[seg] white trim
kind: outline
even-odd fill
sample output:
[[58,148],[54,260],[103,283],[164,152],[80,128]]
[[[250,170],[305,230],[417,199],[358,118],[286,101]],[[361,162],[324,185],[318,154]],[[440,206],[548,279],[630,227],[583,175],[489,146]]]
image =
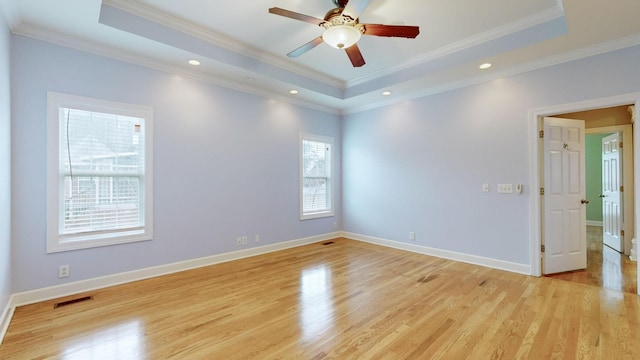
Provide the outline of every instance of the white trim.
[[348,107],[342,110],[343,115],[358,113],[405,101],[429,96],[449,91],[467,87],[498,79],[517,75],[566,63],[638,45],[640,44],[640,34],[635,34],[630,36],[601,43],[536,60],[504,69],[491,72],[457,81],[451,82],[441,85],[426,87],[419,91],[413,92],[404,96],[395,97],[386,101],[373,102],[365,105]]
[[[316,110],[335,115],[346,115],[362,112],[405,101],[466,87],[501,78],[520,74],[630,47],[640,45],[640,34],[633,34],[629,36],[599,43],[511,67],[504,70],[492,72],[447,84],[428,87],[404,96],[400,96],[384,101],[374,102],[364,105],[349,106],[347,99],[341,99],[331,95],[327,95],[330,99],[337,100],[337,105],[324,104],[310,100],[278,94],[271,90],[225,78],[223,74],[206,74],[201,72],[186,70],[182,67],[162,60],[152,58],[117,48],[95,43],[25,23],[21,23],[12,29],[13,34],[25,36],[93,54],[130,63],[173,74],[177,74],[227,88]],[[328,85],[343,90],[360,83],[376,80],[373,78],[369,80],[354,80],[341,84],[339,79],[337,83]],[[286,70],[301,75],[322,83],[326,83],[326,76],[324,81],[316,79],[314,75],[290,68],[291,63],[287,62]],[[123,1],[111,0],[110,4],[117,3],[120,9],[123,5]],[[280,66],[276,61],[275,66]]]
[[[329,217],[333,217],[335,214],[335,192],[334,187],[335,181],[334,177],[335,171],[334,147],[334,138],[332,137],[309,133],[301,132],[299,134],[299,216],[299,220],[306,220]],[[329,173],[327,179],[327,190],[329,193],[329,208],[313,212],[309,211],[305,213],[304,209],[304,203],[303,182],[304,184],[303,167],[304,162],[303,155],[303,141],[310,141],[327,144],[329,145]]]
[[335,88],[342,89],[346,88],[345,81],[328,75],[282,58],[245,43],[241,43],[234,39],[223,34],[214,32],[207,28],[198,25],[139,2],[133,2],[129,0],[103,0],[102,4],[147,20],[173,30],[177,30],[190,36],[202,40],[230,51],[236,53],[243,55],[267,64],[273,65],[299,75],[304,76]]
[[530,275],[530,265],[522,264],[501,260],[463,253],[417,245],[353,233],[343,232],[341,236],[350,239],[369,243],[386,247],[408,251],[420,254],[426,255],[487,267],[526,275]]
[[[52,253],[141,241],[153,240],[153,111],[152,107],[117,102],[49,91],[47,95],[47,220],[47,253]],[[59,161],[59,147],[60,127],[61,123],[59,109],[64,107],[135,117],[143,119],[144,149],[144,172],[131,175],[139,177],[145,193],[140,194],[144,219],[144,225],[139,229],[125,229],[108,233],[94,233],[87,235],[80,234],[63,237],[60,230],[62,226],[61,216],[64,212],[63,185]]]
[[0,315],[0,346],[2,343],[5,335],[7,331],[13,315],[15,309],[14,300],[13,302],[14,297],[10,296],[6,305],[2,311]]
[[[634,104],[635,113],[632,115],[633,123],[632,127],[636,134],[634,137],[634,170],[635,168],[634,177],[634,183],[635,189],[640,189],[640,175],[638,175],[638,171],[640,171],[640,136],[637,135],[637,131],[635,119],[640,118],[640,97],[639,95]],[[635,216],[633,220],[635,231],[632,235],[632,239],[638,239],[638,229],[640,214],[640,202],[637,196],[634,198]],[[640,261],[636,262],[637,270],[637,277],[636,282],[637,294],[640,295],[640,278]]]
[[[529,163],[530,165],[529,172],[531,188],[535,190],[529,192],[529,228],[530,260],[531,274],[535,276],[541,276],[542,272],[540,264],[541,226],[541,203],[538,189],[542,186],[539,176],[540,172],[539,168],[541,164],[539,157],[540,144],[538,136],[538,121],[541,117],[573,112],[590,110],[623,105],[631,103],[640,103],[640,92],[632,93],[609,97],[594,99],[571,103],[555,105],[541,108],[530,109],[528,114],[529,122]],[[635,219],[637,225],[637,220],[640,209],[640,205],[636,199]],[[634,154],[636,169],[638,169],[640,158],[637,154]],[[637,187],[640,176],[636,176],[636,187]],[[640,137],[635,136],[634,141],[638,141]],[[639,149],[635,145],[633,149]]]
[[207,266],[255,256],[323,241],[339,237],[340,233],[335,232],[314,236],[248,249],[215,255],[141,269],[128,272],[115,274],[54,286],[13,294],[13,299],[14,306],[21,306],[75,294],[146,279],[178,272]]
[[[173,64],[166,60],[158,59],[130,52],[116,47],[112,47],[81,39],[32,25],[23,23],[17,28],[12,30],[14,34],[52,43],[58,45],[92,54],[141,66],[171,74],[175,74],[234,90],[243,92],[270,99],[274,99],[284,102],[340,116],[342,112],[338,106],[329,106],[296,97],[287,96],[276,93],[272,90],[263,88],[247,83],[243,83],[233,79],[224,77],[224,74],[216,74],[186,69],[182,66]],[[257,79],[261,74],[254,74]]]
[[589,226],[597,226],[602,227],[603,225],[603,221],[590,220],[586,220],[586,225]]

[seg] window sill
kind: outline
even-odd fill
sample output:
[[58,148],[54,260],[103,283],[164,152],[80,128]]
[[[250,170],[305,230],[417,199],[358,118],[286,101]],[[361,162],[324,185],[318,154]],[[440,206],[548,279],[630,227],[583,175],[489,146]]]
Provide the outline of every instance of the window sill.
[[316,219],[320,218],[333,217],[335,212],[331,211],[324,211],[320,212],[306,213],[301,215],[300,220],[305,220]]
[[124,231],[106,234],[100,234],[82,235],[62,237],[56,237],[47,243],[47,253],[53,253],[93,248],[107,246],[122,244],[152,240],[152,235],[149,231],[139,230],[130,230],[128,231]]

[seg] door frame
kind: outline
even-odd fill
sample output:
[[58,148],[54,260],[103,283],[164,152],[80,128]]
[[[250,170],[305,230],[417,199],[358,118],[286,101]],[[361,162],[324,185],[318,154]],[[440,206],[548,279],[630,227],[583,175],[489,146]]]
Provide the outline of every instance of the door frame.
[[[541,145],[539,137],[539,122],[541,118],[558,114],[590,110],[631,104],[635,104],[635,118],[640,119],[640,92],[636,92],[617,96],[594,99],[539,108],[530,109],[528,113],[529,125],[529,162],[530,166],[529,177],[530,188],[529,195],[529,217],[530,271],[532,276],[541,276],[541,245],[542,241],[541,222],[541,202],[539,191],[542,183],[540,176],[542,172]],[[634,185],[637,190],[640,185],[640,151],[640,136],[634,136],[634,176]],[[634,197],[634,217],[635,231],[631,238],[637,238],[637,233],[640,211],[640,202],[636,193]],[[636,123],[631,125],[636,133]],[[640,260],[637,265],[640,269]],[[640,270],[637,275],[640,277]],[[640,286],[638,291],[640,295]]]

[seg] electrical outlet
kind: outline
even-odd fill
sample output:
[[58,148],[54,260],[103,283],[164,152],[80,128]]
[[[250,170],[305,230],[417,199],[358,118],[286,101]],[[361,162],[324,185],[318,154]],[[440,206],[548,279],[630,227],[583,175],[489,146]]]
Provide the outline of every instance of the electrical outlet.
[[261,242],[260,241],[260,235],[258,234],[257,233],[254,237],[254,241],[257,243]]
[[490,188],[489,190],[489,185],[488,183],[484,183],[483,185],[482,183],[482,192],[489,192]]
[[66,278],[70,276],[70,269],[69,265],[61,265],[59,268],[58,278]]
[[241,239],[241,245],[247,245],[248,241],[248,237],[247,236],[243,236]]
[[241,246],[242,244],[242,237],[238,236],[236,239],[237,246]]
[[409,239],[411,240],[415,240],[415,232],[410,232],[409,235]]
[[513,193],[513,184],[498,184],[497,187],[497,192],[500,193]]

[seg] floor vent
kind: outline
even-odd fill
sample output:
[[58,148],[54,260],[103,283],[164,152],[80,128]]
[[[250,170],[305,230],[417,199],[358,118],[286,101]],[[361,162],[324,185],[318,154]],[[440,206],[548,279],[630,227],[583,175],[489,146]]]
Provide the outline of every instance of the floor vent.
[[334,244],[334,242],[333,241],[329,241],[321,244],[323,245],[327,245]]
[[84,296],[86,297],[82,297],[65,301],[58,303],[54,304],[54,309],[65,306],[74,304],[86,301],[91,300],[94,298],[91,296]]

